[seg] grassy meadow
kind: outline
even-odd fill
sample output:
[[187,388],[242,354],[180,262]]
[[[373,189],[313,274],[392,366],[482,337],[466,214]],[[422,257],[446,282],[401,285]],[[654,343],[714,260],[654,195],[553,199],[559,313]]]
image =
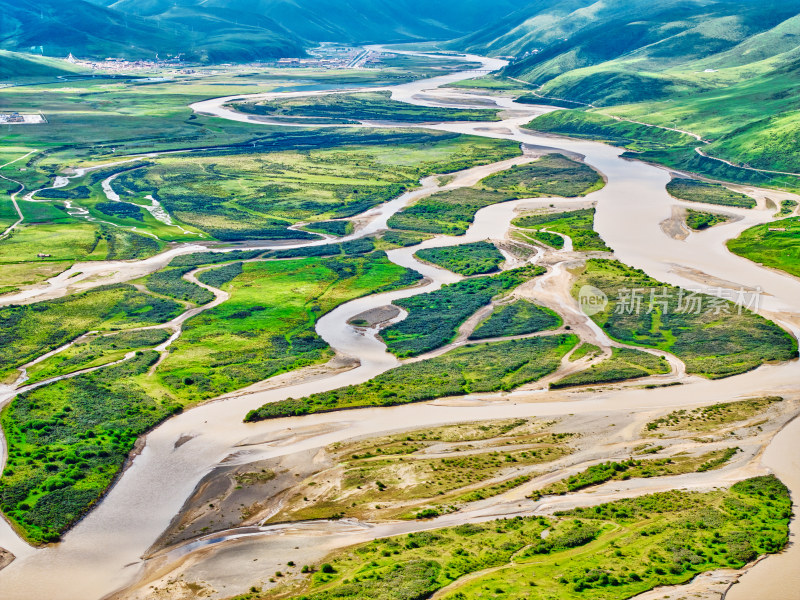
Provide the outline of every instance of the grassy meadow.
[[800,217],[792,217],[756,226],[746,230],[737,238],[727,241],[727,247],[734,253],[766,266],[781,270],[800,278],[800,221]]
[[415,253],[415,257],[442,267],[453,272],[466,276],[481,275],[497,272],[505,259],[501,252],[492,243],[484,241],[456,246],[426,249],[421,250]]
[[[410,598],[430,597],[435,593],[448,600],[466,600],[502,597],[511,600],[590,599],[623,600],[660,586],[686,583],[698,574],[721,568],[739,568],[761,555],[778,552],[787,544],[791,501],[786,487],[772,475],[741,481],[728,489],[705,492],[670,491],[562,512],[552,517],[518,517],[474,523],[375,540],[333,553],[323,563],[302,569],[310,574],[302,580],[301,589],[276,590],[280,597],[311,600],[399,597]],[[260,593],[256,589],[236,600],[275,597],[275,591]]]
[[316,394],[299,400],[289,399],[264,405],[246,415],[246,422],[366,406],[389,406],[464,394],[509,390],[538,379],[556,370],[561,360],[579,341],[575,335],[554,335],[463,346],[431,359],[402,365],[378,376],[365,383]]
[[485,178],[475,187],[444,191],[422,199],[391,217],[388,223],[394,229],[427,233],[441,233],[451,235],[463,235],[473,221],[476,212],[482,208],[501,202],[520,198],[557,196],[564,197],[575,197],[582,196],[602,188],[604,183],[600,174],[584,164],[558,154],[546,155],[531,163],[513,168]]
[[189,320],[180,339],[175,342],[169,357],[157,368],[157,378],[175,397],[192,402],[205,399],[252,384],[282,372],[323,361],[331,356],[328,346],[315,332],[314,326],[317,319],[340,304],[351,299],[389,289],[404,281],[405,269],[388,261],[384,253],[378,252],[364,256],[320,259],[312,258],[245,263],[241,274],[222,287],[231,294],[230,300]]
[[445,121],[499,121],[498,111],[486,109],[458,109],[426,107],[413,105],[391,99],[391,93],[386,91],[345,94],[335,94],[267,101],[233,103],[234,107],[242,112],[290,120],[295,117],[300,117],[301,122],[316,123],[358,123],[362,121],[377,121],[419,123]]
[[394,304],[408,312],[406,319],[382,330],[381,337],[387,346],[388,350],[400,357],[415,356],[443,346],[454,338],[460,325],[480,308],[490,303],[493,298],[516,287],[528,279],[545,273],[544,267],[530,266],[507,271],[496,275],[471,278],[452,284],[444,286],[438,290],[395,301]]
[[608,294],[609,302],[604,311],[591,317],[612,338],[623,343],[658,349],[672,353],[685,362],[688,372],[712,378],[726,377],[753,369],[765,363],[789,360],[797,356],[797,345],[793,337],[772,322],[746,309],[739,310],[732,302],[678,289],[656,281],[639,270],[628,267],[617,261],[590,259],[574,286],[574,294],[584,285],[593,285]]
[[481,322],[470,335],[468,339],[477,340],[498,337],[521,335],[560,328],[563,322],[559,315],[550,309],[539,306],[529,301],[520,299],[507,304],[497,306],[488,317]]
[[663,358],[641,351],[624,348],[612,348],[612,356],[592,366],[588,369],[568,376],[549,385],[553,389],[576,386],[592,385],[622,381],[669,373],[670,369],[669,363]]
[[533,231],[533,237],[559,249],[563,247],[564,241],[560,236],[554,236],[548,232],[552,231],[567,236],[571,239],[574,251],[611,251],[594,229],[594,222],[595,208],[587,208],[574,211],[525,215],[512,220],[512,225],[519,228]]

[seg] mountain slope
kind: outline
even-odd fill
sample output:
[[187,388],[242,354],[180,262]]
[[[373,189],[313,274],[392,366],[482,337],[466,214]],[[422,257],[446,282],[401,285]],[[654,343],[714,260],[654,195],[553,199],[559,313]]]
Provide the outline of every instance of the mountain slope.
[[247,60],[279,56],[295,56],[303,54],[303,44],[299,39],[269,19],[243,19],[241,24],[229,20],[210,10],[201,16],[192,14],[182,15],[180,7],[172,8],[174,19],[157,19],[128,14],[80,0],[65,2],[61,0],[0,0],[0,48],[11,50],[35,50],[49,56],[65,56],[71,52],[79,57],[102,57],[111,56],[137,59],[182,54],[188,58],[214,62],[230,60]]
[[240,23],[272,23],[277,27],[309,42],[333,41],[358,43],[439,39],[450,39],[471,31],[514,10],[517,4],[510,0],[497,0],[489,3],[484,0],[441,0],[435,3],[424,0],[91,0],[125,14],[144,16],[170,22],[178,21],[197,30],[210,17]]
[[33,48],[49,56],[66,56],[69,52],[82,57],[104,57],[149,58],[179,54],[189,59],[211,62],[240,61],[287,56],[303,56],[304,49],[321,41],[332,41],[353,43],[440,40],[458,37],[514,10],[514,0],[444,0],[434,3],[424,0],[40,0],[0,0],[0,49],[29,51]]
[[[590,104],[594,107],[541,117],[539,126],[554,133],[590,135],[594,130],[601,139],[627,139],[626,124],[603,115],[611,115],[654,125],[691,131],[711,142],[703,146],[704,153],[739,165],[783,172],[800,173],[800,109],[796,100],[800,94],[800,0],[662,0],[656,3],[643,0],[547,0],[529,5],[478,32],[449,43],[449,47],[497,55],[516,55],[503,74],[532,83],[539,94]],[[745,181],[755,177],[769,178],[751,171],[731,169],[720,162],[701,158],[691,143],[682,148],[659,146],[647,151],[645,158],[679,168]]]
[[548,0],[530,5],[476,33],[453,42],[452,46],[476,52],[519,57],[506,70],[506,74],[544,87],[546,92],[588,102],[608,104],[665,97],[675,93],[692,92],[704,83],[674,75],[673,70],[707,62],[703,69],[712,67],[714,57],[719,55],[721,64],[741,64],[780,52],[791,47],[799,29],[796,21],[800,0],[784,0],[780,2],[758,2],[754,0],[664,0],[654,3],[649,0]]
[[71,75],[81,72],[80,69],[66,62],[33,55],[0,50],[0,79],[4,80],[13,78],[46,76]]

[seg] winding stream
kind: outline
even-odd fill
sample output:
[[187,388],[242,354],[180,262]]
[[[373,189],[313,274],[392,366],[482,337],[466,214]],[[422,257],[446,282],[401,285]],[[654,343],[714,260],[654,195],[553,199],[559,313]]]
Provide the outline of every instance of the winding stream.
[[[377,338],[345,324],[355,315],[398,299],[429,291],[459,278],[450,272],[416,260],[412,254],[421,247],[440,247],[487,239],[503,239],[516,209],[533,201],[519,200],[483,208],[464,237],[437,236],[419,246],[389,251],[391,261],[418,271],[431,280],[423,286],[362,298],[343,304],[320,319],[316,331],[338,354],[357,358],[361,365],[349,371],[277,389],[228,396],[172,418],[147,435],[145,448],[101,503],[57,545],[35,551],[20,540],[5,522],[0,523],[0,545],[14,553],[18,559],[0,573],[3,599],[30,600],[33,587],[38,597],[59,600],[99,598],[133,581],[142,568],[142,556],[168,524],[200,479],[223,459],[246,462],[285,455],[357,437],[410,428],[475,420],[601,412],[635,407],[663,410],[701,405],[756,395],[796,392],[800,371],[798,360],[718,381],[691,378],[683,386],[646,390],[631,388],[604,391],[591,395],[562,392],[547,392],[483,395],[464,405],[433,402],[389,408],[372,408],[245,424],[242,415],[261,404],[363,382],[399,363]],[[652,165],[620,159],[621,149],[593,142],[549,137],[519,127],[547,109],[515,104],[507,98],[493,99],[508,112],[505,121],[492,123],[448,123],[425,125],[433,129],[500,138],[577,153],[607,177],[607,186],[585,199],[598,201],[596,228],[621,260],[669,283],[691,287],[710,281],[719,288],[760,287],[764,292],[760,308],[796,332],[800,294],[800,280],[776,273],[727,252],[723,242],[756,223],[767,222],[771,215],[763,210],[742,211],[742,220],[676,241],[663,234],[658,223],[669,217],[675,201],[664,191],[670,173]],[[433,103],[437,87],[477,75],[468,71],[390,88],[394,98],[413,103]],[[430,181],[424,187],[369,211],[369,223],[354,235],[362,236],[384,228],[387,219],[413,199],[436,188]],[[114,265],[126,276],[167,264],[174,255],[207,249],[196,245],[178,248],[143,262]],[[231,97],[194,104],[194,110],[240,121],[265,122],[224,107]],[[376,532],[356,533],[364,527],[342,523],[331,527],[343,528],[350,543]],[[766,463],[777,471],[792,469],[785,449]],[[310,555],[328,546],[314,535],[304,538]],[[462,172],[460,183],[486,175],[493,166]],[[498,69],[504,61],[469,56],[489,69]],[[797,435],[785,442],[797,456]],[[448,107],[460,94],[447,89]],[[796,478],[788,479],[796,497],[800,494]],[[313,433],[295,436],[291,429],[300,427]],[[94,274],[108,273],[108,263],[98,266]],[[796,549],[783,555],[796,564]],[[176,441],[187,435],[193,439],[176,447]],[[303,543],[299,537],[292,537],[292,547]],[[763,573],[775,559],[764,561]],[[755,568],[751,580],[759,581]],[[425,90],[424,100],[415,99]]]

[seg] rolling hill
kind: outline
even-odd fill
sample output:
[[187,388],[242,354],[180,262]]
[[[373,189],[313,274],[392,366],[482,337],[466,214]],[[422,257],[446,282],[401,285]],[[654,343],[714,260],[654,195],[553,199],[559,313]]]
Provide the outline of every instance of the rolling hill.
[[191,60],[209,62],[246,61],[265,58],[304,55],[304,49],[323,41],[354,43],[446,40],[461,36],[514,10],[513,0],[498,0],[488,3],[483,0],[446,0],[436,3],[419,0],[44,0],[0,0],[0,48],[13,51],[31,51],[50,56],[66,56],[69,52],[82,57],[103,57],[148,58],[180,55]]
[[83,57],[102,57],[111,56],[137,59],[182,54],[192,59],[214,62],[303,54],[302,41],[269,19],[256,20],[248,19],[239,24],[209,14],[200,19],[193,16],[186,21],[140,17],[79,0],[68,2],[61,0],[22,0],[16,1],[0,0],[0,48],[8,50],[36,51],[48,56],[65,56],[70,53]]
[[73,75],[81,72],[80,69],[64,61],[28,54],[18,53],[0,50],[0,80],[22,77],[55,76],[62,75]]
[[514,10],[517,5],[510,0],[487,2],[483,0],[446,0],[433,3],[421,0],[146,0],[91,0],[97,3],[127,14],[144,16],[170,22],[179,22],[197,29],[212,21],[263,23],[268,28],[270,22],[309,42],[329,41],[348,42],[375,42],[444,39],[450,39],[471,31]]
[[597,104],[612,104],[668,97],[679,92],[693,92],[708,86],[705,81],[683,76],[682,71],[740,65],[774,55],[793,47],[800,1],[758,2],[751,0],[666,0],[656,3],[645,0],[607,0],[601,3],[582,0],[550,0],[530,5],[475,33],[453,42],[451,46],[484,54],[517,56],[505,74],[542,86],[549,94]]
[[[664,127],[675,127],[697,133],[710,142],[702,148],[706,154],[728,160],[737,165],[796,173],[800,170],[800,114],[796,100],[800,92],[800,0],[765,1],[749,0],[663,0],[657,3],[641,0],[543,0],[526,6],[472,34],[448,43],[448,47],[486,54],[515,56],[503,74],[529,83],[539,94],[593,105],[561,117],[556,113],[540,120],[549,132],[572,134],[595,127],[601,114],[627,118]],[[720,162],[703,164],[692,146],[675,150],[651,151],[646,158],[689,170],[711,169],[708,174],[719,175]],[[601,138],[613,129],[624,139],[624,124],[609,118]],[[748,179],[748,171],[726,175]]]

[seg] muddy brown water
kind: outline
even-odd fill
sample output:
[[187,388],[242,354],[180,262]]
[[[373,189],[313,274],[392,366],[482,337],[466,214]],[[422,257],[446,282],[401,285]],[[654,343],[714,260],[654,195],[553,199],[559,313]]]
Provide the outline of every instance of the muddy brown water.
[[[720,381],[693,380],[682,386],[649,390],[623,389],[578,396],[567,393],[512,394],[459,405],[425,404],[332,413],[250,424],[242,423],[244,413],[265,403],[324,391],[368,380],[398,363],[380,341],[346,324],[352,317],[400,298],[426,292],[458,279],[456,275],[413,259],[417,247],[389,251],[390,260],[418,271],[431,280],[425,286],[358,299],[337,308],[318,321],[317,332],[342,355],[358,358],[361,366],[346,372],[278,389],[222,399],[188,411],[168,421],[147,436],[145,448],[99,506],[65,536],[62,544],[35,550],[24,544],[4,522],[0,527],[0,546],[12,551],[19,558],[0,573],[0,587],[4,600],[29,600],[33,589],[38,597],[59,600],[99,598],[133,581],[142,569],[141,556],[158,537],[205,474],[222,460],[248,462],[294,453],[357,437],[417,427],[478,420],[620,410],[633,406],[667,410],[796,389],[800,368],[798,361],[769,367]],[[679,241],[666,237],[658,225],[670,215],[674,201],[665,193],[668,171],[647,164],[620,159],[621,149],[597,143],[545,136],[519,128],[533,116],[549,109],[515,105],[506,98],[494,99],[511,113],[503,123],[449,123],[430,126],[435,129],[508,139],[577,153],[606,176],[608,185],[588,198],[598,202],[596,228],[621,260],[661,280],[690,287],[705,275],[738,285],[763,288],[763,308],[780,315],[800,313],[800,281],[766,269],[727,252],[724,242],[747,227],[770,219],[767,211],[751,210],[741,220]],[[458,238],[438,237],[423,243],[421,247],[447,246],[489,238],[502,239],[517,208],[525,206],[525,199],[484,208],[466,235]],[[424,103],[437,104],[431,97],[437,87],[476,75],[469,71],[393,88],[395,98],[414,102],[414,95],[427,91]],[[763,585],[763,578],[775,577],[772,565],[781,560],[783,574],[798,564],[796,546],[781,556],[765,560],[739,587]],[[798,435],[781,436],[777,462],[764,463],[782,473],[798,468],[784,457],[798,455]],[[369,228],[375,230],[415,196],[413,191],[378,208]],[[224,108],[225,100],[202,103],[195,110],[237,120],[253,120]],[[291,436],[293,427],[318,427],[314,435]],[[785,480],[797,497],[798,481],[789,474]],[[503,61],[480,59],[487,68],[498,68]],[[354,542],[364,536],[363,532],[351,537]]]

